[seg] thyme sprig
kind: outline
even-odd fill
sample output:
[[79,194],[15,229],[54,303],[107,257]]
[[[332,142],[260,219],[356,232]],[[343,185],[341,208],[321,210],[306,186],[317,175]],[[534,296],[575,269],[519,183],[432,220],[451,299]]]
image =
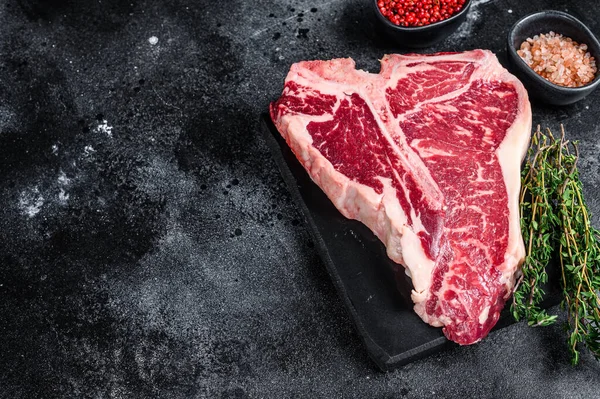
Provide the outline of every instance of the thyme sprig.
[[569,349],[572,355],[572,364],[578,364],[580,355],[579,345],[583,344],[600,360],[600,301],[598,292],[600,288],[600,232],[591,225],[590,214],[584,200],[582,185],[577,167],[578,145],[565,139],[564,129],[561,124],[561,135],[556,139],[548,128],[546,135],[538,128],[534,135],[522,175],[521,202],[521,226],[526,249],[526,257],[521,276],[515,288],[511,310],[515,319],[525,318],[531,326],[544,326],[554,323],[557,316],[548,314],[540,306],[545,294],[541,286],[547,282],[546,267],[555,255],[559,259],[563,297],[562,306],[567,310],[568,320],[567,325]]
[[524,317],[530,326],[546,326],[555,322],[557,315],[550,316],[540,306],[545,294],[541,284],[547,283],[548,279],[546,268],[554,253],[559,219],[553,208],[551,193],[556,191],[560,183],[560,178],[553,166],[555,154],[559,151],[557,143],[537,130],[534,134],[522,174],[522,181],[520,197],[521,211],[521,228],[526,250],[526,257],[522,269],[522,276],[518,281],[513,295],[512,314],[517,321]]

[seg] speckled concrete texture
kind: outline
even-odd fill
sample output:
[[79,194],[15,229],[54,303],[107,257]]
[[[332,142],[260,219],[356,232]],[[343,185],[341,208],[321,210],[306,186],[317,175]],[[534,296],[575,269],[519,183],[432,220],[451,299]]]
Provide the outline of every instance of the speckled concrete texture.
[[[368,0],[165,1],[119,0],[25,0],[0,2],[0,350],[0,398],[412,398],[594,398],[600,390],[600,364],[584,352],[580,366],[570,366],[561,326],[533,330],[520,323],[495,332],[480,344],[447,351],[386,374],[378,372],[368,358],[318,256],[302,216],[290,197],[259,131],[259,116],[279,94],[292,61],[353,56],[359,67],[375,72],[382,54],[407,51],[379,37],[373,29]],[[505,33],[521,15],[540,9],[566,9],[600,33],[599,13],[592,0],[574,2],[475,0],[469,18],[456,34],[428,51],[490,48],[505,62]],[[534,104],[534,123],[556,128],[564,122],[570,138],[581,140],[581,172],[595,224],[600,227],[600,123],[597,117],[599,92],[575,105],[558,108]]]

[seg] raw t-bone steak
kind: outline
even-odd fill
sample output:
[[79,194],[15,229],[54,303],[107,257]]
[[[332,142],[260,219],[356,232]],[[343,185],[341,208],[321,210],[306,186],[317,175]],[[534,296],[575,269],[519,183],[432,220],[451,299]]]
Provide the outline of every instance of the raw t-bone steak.
[[343,215],[366,224],[385,245],[390,259],[404,266],[413,283],[412,299],[416,313],[431,326],[443,326],[446,337],[460,344],[470,344],[481,340],[497,322],[500,312],[511,293],[524,252],[519,222],[520,163],[528,146],[531,126],[531,111],[526,92],[520,82],[503,68],[490,51],[476,50],[467,52],[424,55],[388,55],[383,58],[379,75],[357,70],[352,59],[302,62],[292,65],[286,80],[282,96],[269,107],[272,119],[302,165]]

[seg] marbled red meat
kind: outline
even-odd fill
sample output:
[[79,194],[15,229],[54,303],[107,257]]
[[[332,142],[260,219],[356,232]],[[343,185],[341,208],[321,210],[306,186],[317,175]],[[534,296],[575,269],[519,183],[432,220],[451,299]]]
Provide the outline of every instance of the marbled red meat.
[[518,199],[520,163],[528,145],[531,126],[531,111],[526,92],[519,81],[502,68],[493,54],[482,49],[468,52],[424,55],[388,55],[383,58],[379,75],[356,70],[352,59],[300,62],[291,67],[280,99],[270,105],[271,116],[281,134],[314,181],[321,187],[341,213],[366,224],[383,242],[391,259],[403,265],[413,282],[412,296],[417,314],[432,326],[443,326],[446,337],[461,344],[471,344],[483,338],[496,323],[506,300],[510,296],[518,268],[525,254],[520,232]]

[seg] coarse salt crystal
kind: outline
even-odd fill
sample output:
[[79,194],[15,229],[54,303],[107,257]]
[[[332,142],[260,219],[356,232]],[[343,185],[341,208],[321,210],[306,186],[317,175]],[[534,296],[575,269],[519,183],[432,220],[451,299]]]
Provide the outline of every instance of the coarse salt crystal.
[[597,71],[595,59],[587,51],[587,45],[579,44],[571,39],[551,31],[547,34],[536,35],[532,38],[528,38],[521,45],[517,53],[536,73],[553,83],[569,87],[577,87],[585,85],[593,80]]

